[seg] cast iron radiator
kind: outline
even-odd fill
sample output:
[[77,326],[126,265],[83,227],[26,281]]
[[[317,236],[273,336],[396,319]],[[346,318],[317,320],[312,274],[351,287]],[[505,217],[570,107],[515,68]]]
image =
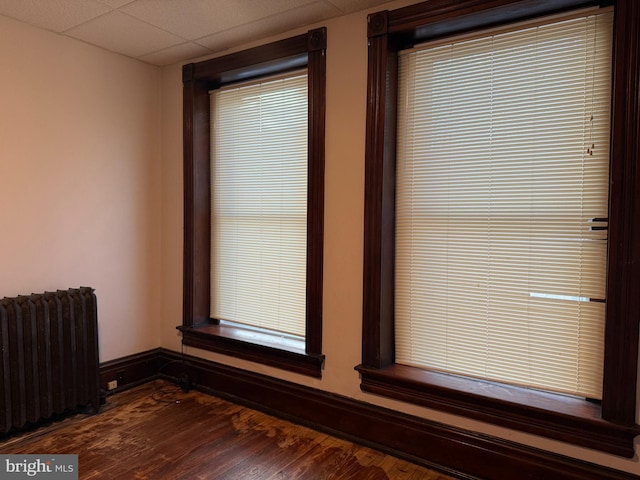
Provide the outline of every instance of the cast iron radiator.
[[0,300],[0,433],[6,433],[55,416],[65,415],[82,407],[92,407],[96,412],[100,405],[100,395],[96,297],[93,288],[82,287],[77,289],[61,290]]

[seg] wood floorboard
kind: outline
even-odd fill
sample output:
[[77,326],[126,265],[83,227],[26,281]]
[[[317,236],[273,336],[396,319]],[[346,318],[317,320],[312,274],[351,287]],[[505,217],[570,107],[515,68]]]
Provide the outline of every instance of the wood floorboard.
[[452,478],[406,461],[326,434],[261,413],[197,391],[185,393],[165,382],[153,382],[109,397],[98,415],[79,415],[0,442],[0,453],[79,454],[79,478],[83,480],[167,480],[172,479],[209,480],[453,480]]

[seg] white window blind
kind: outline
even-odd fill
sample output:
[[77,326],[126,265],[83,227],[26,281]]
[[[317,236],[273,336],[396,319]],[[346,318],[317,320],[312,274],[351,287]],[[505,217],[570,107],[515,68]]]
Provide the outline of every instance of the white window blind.
[[612,11],[404,52],[400,60],[397,169],[395,326],[397,363],[591,398],[601,398],[607,239]]
[[301,336],[305,336],[307,209],[307,75],[299,73],[286,77],[211,91],[212,142],[211,275],[211,317]]

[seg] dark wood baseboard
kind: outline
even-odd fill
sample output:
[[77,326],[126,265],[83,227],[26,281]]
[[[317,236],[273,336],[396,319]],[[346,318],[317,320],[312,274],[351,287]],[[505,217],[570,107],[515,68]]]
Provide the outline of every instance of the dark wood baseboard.
[[[165,350],[158,348],[151,350],[135,354],[105,362],[100,364],[100,388],[107,394],[115,393],[136,386],[154,379],[158,376],[159,362],[162,355]],[[119,383],[116,389],[108,390],[108,383],[115,380]]]
[[158,349],[103,364],[101,379],[106,384],[107,379],[120,372],[124,381],[119,389],[149,380],[158,376],[191,382],[199,389],[233,401],[397,456],[456,477],[470,479],[500,480],[518,478],[533,480],[630,480],[639,478],[634,475],[515,443],[487,435],[460,429],[320,390],[164,349]]

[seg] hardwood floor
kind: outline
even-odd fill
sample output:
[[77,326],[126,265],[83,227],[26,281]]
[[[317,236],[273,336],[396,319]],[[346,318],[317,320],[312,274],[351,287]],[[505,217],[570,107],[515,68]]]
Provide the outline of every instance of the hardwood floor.
[[304,479],[309,480],[452,480],[452,478],[380,452],[261,413],[200,392],[185,393],[163,381],[144,385],[109,397],[98,415],[78,415],[0,443],[0,453],[79,454],[79,479],[139,480],[194,479],[237,480],[243,479],[280,480]]

